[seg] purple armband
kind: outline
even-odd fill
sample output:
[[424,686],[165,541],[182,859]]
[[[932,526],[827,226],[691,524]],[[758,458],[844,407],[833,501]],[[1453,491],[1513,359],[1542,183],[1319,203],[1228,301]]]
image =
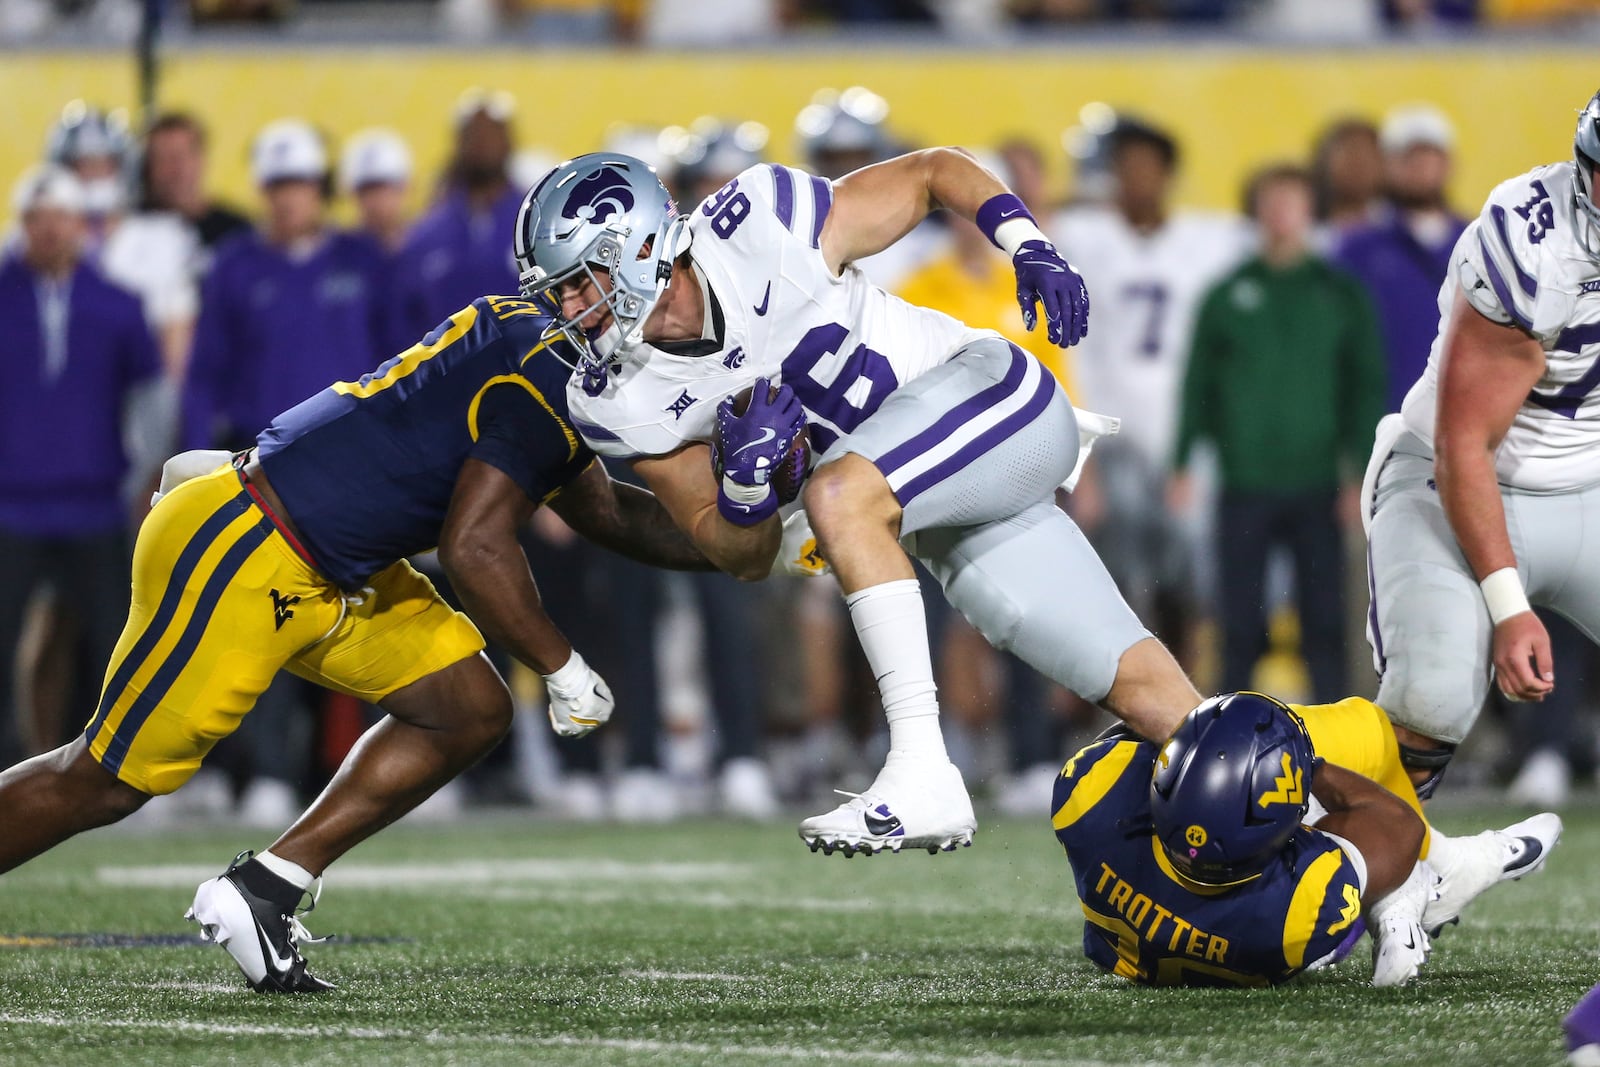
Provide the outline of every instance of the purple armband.
[[1008,192],[993,196],[981,205],[976,215],[975,222],[987,239],[997,247],[1005,250],[997,238],[996,231],[1000,225],[1015,219],[1028,219],[1031,223],[1035,221],[1022,200],[1014,194]]

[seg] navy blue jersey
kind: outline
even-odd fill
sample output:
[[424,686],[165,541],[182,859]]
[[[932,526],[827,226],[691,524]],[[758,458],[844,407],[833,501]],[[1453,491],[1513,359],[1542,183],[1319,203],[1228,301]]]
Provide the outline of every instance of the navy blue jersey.
[[481,297],[438,326],[420,342],[354,382],[338,382],[278,416],[257,438],[259,461],[323,573],[344,588],[358,589],[369,576],[400,559],[436,547],[459,472],[469,457],[489,463],[513,479],[534,502],[542,502],[583,471],[594,458],[570,425],[564,392],[570,366],[561,361],[543,335],[551,319],[528,301],[508,297]]
[[1184,879],[1172,867],[1153,832],[1149,804],[1150,781],[1159,746],[1145,741],[1111,738],[1089,745],[1070,760],[1055,785],[1053,825],[1071,863],[1085,918],[1084,953],[1099,966],[1127,979],[1150,985],[1268,985],[1286,981],[1334,951],[1361,913],[1360,885],[1354,863],[1330,837],[1302,825],[1279,856],[1258,878],[1220,891]]

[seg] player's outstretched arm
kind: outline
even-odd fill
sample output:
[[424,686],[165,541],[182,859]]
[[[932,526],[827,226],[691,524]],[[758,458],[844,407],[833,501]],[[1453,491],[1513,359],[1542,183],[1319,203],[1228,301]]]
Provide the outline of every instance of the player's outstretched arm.
[[829,268],[837,274],[845,264],[878,253],[903,237],[933,210],[941,207],[976,223],[993,243],[1011,257],[1017,276],[1017,295],[1026,326],[1031,330],[1036,322],[1037,304],[1043,306],[1049,340],[1064,347],[1075,344],[1087,333],[1089,298],[1082,279],[1046,237],[1019,198],[963,148],[945,147],[912,152],[850,173],[833,184],[833,201],[820,236],[820,247]]
[[545,612],[517,535],[536,507],[517,482],[495,467],[478,459],[467,459],[459,476],[440,538],[439,560],[466,610],[488,638],[543,675],[550,698],[549,713],[554,731],[564,736],[579,736],[609,720],[614,704],[607,684],[591,669]]
[[1374,781],[1345,768],[1324,762],[1316,768],[1311,792],[1329,813],[1316,823],[1316,827],[1350,841],[1361,854],[1367,866],[1367,882],[1363,898],[1366,902],[1379,901],[1404,883],[1417,863],[1425,830],[1421,817],[1404,801]]
[[1529,393],[1545,372],[1545,355],[1539,342],[1515,327],[1492,322],[1458,293],[1444,342],[1435,436],[1435,474],[1442,506],[1475,577],[1481,582],[1495,628],[1493,656],[1498,687],[1514,700],[1539,700],[1554,688],[1549,637],[1529,606],[1516,569],[1495,468],[1495,453]]
[[687,534],[694,544],[716,568],[744,581],[760,580],[770,574],[782,537],[782,525],[776,513],[753,525],[739,526],[722,517],[718,505],[718,484],[713,472],[709,446],[694,443],[665,456],[639,459],[633,464],[677,526]]
[[654,495],[640,488],[613,480],[602,463],[597,460],[549,501],[549,506],[574,530],[605,548],[645,564],[675,570],[709,571],[717,569],[675,523]]

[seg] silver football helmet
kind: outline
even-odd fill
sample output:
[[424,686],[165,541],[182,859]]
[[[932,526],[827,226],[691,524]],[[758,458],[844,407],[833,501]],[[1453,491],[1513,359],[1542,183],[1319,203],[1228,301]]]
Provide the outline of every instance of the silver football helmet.
[[[525,196],[517,220],[513,245],[522,296],[550,304],[557,316],[556,327],[579,349],[581,369],[588,375],[603,374],[606,361],[640,342],[644,321],[658,301],[671,276],[674,259],[687,245],[687,226],[653,168],[631,155],[601,152],[582,155],[552,168]],[[561,316],[558,285],[586,277],[602,297],[573,316]],[[593,337],[579,323],[603,306],[610,311],[613,323]],[[603,283],[596,271],[608,273],[610,283]]]
[[1600,209],[1594,202],[1595,171],[1600,165],[1600,92],[1596,92],[1580,114],[1575,134],[1574,147],[1577,181],[1576,205],[1581,219],[1588,219],[1588,231],[1582,235],[1584,245],[1591,255],[1600,258],[1600,243],[1595,242],[1600,236]]

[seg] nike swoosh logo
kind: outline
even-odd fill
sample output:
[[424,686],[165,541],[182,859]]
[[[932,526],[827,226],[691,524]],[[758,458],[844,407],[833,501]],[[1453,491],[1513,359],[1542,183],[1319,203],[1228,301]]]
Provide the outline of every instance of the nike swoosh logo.
[[258,939],[265,950],[263,954],[265,961],[279,973],[285,973],[292,969],[294,961],[293,954],[287,956],[281,955],[266,934],[259,922],[256,922]]
[[875,836],[889,836],[903,831],[901,820],[892,814],[885,818],[867,812],[864,819],[867,830]]
[[1047,269],[1053,272],[1060,273],[1065,273],[1064,268],[1058,265],[1052,263],[1041,261],[1026,261],[1032,266]]
[[764,292],[763,298],[759,305],[754,306],[754,311],[757,316],[765,316],[768,310],[770,298],[771,283],[769,281]]
[[1012,209],[1010,210],[1001,212],[1000,216],[1001,220],[1006,220],[1021,213],[1021,209]]
[[762,436],[735,450],[731,455],[736,456],[750,448],[757,447],[775,439],[777,435],[774,429],[770,427],[765,427],[762,431]]
[[1505,872],[1511,872],[1523,869],[1538,860],[1542,853],[1542,844],[1537,838],[1523,836],[1518,839],[1524,844],[1525,849],[1523,855],[1503,868]]

